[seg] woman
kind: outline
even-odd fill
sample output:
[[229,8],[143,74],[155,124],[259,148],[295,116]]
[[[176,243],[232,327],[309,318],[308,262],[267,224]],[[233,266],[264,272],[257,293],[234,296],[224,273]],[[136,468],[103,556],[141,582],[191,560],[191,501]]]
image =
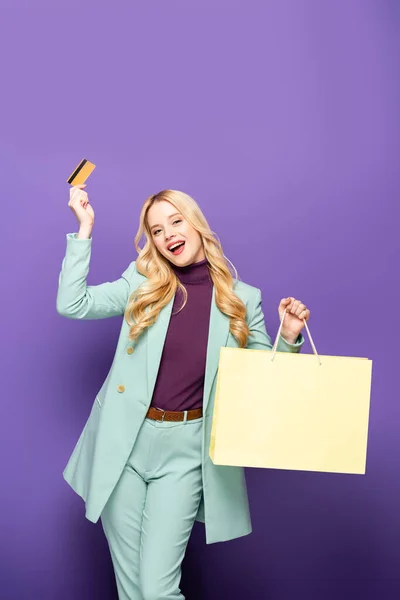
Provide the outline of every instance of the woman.
[[[67,234],[67,247],[60,274],[57,301],[57,311],[68,318],[89,319],[124,316],[114,359],[109,372],[95,399],[88,419],[63,474],[67,482],[86,502],[86,517],[93,522],[101,521],[111,554],[119,597],[124,600],[184,599],[180,589],[181,565],[195,519],[205,523],[207,543],[229,540],[252,532],[243,467],[215,466],[208,455],[220,346],[272,349],[271,340],[265,328],[260,289],[233,278],[221,246],[194,199],[182,192],[167,189],[147,198],[141,210],[139,230],[134,240],[138,256],[116,281],[89,287],[86,282],[90,260],[94,214],[83,185],[71,187],[69,205],[79,222],[79,234]],[[278,308],[280,318],[287,309],[277,350],[297,353],[305,340],[300,332],[311,313],[301,301],[291,297],[282,299]],[[144,233],[146,242],[142,250],[138,244]]]

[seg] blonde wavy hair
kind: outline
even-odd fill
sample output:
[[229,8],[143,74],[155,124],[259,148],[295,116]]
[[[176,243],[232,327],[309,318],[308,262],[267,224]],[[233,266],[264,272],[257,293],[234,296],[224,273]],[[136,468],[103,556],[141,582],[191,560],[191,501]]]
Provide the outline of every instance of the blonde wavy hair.
[[[148,278],[130,296],[124,316],[130,328],[129,339],[135,342],[147,327],[155,322],[162,308],[166,306],[180,287],[184,297],[184,302],[181,311],[187,302],[187,291],[176,275],[169,262],[159,251],[153,241],[147,218],[148,209],[156,202],[167,201],[171,203],[200,235],[211,278],[215,287],[215,299],[217,307],[230,318],[230,331],[237,340],[239,347],[245,347],[250,333],[246,320],[246,306],[233,290],[234,279],[229,268],[231,264],[237,281],[238,278],[236,268],[225,256],[220,242],[216,234],[211,230],[205,217],[195,200],[184,192],[168,189],[149,196],[144,202],[140,215],[140,225],[134,240],[138,256],[136,260],[136,270]],[[143,234],[146,240],[143,249],[138,246]]]

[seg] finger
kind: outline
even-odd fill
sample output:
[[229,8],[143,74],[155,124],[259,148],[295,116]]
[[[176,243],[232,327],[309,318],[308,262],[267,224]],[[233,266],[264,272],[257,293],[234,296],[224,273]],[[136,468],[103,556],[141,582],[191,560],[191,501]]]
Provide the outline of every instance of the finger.
[[88,195],[87,192],[79,190],[78,189],[75,193],[74,198],[77,200],[75,201],[86,200],[88,199]]
[[71,194],[70,200],[68,204],[69,206],[73,206],[77,204],[78,203],[82,205],[83,203],[88,202],[88,196],[86,192],[79,190],[75,190],[75,192]]
[[300,303],[295,313],[297,316],[301,316],[299,315],[306,310],[306,306],[302,303]]
[[286,297],[288,298],[282,298],[280,304],[284,307],[288,307],[292,299],[291,297]]
[[81,188],[75,187],[70,189],[70,197],[76,197],[78,195],[85,193]]
[[292,308],[293,304],[293,303],[295,300],[295,298],[293,297],[288,297],[287,301],[288,299],[287,305],[286,307],[288,312],[290,312]]
[[70,189],[70,195],[71,195],[78,191],[83,191],[83,188],[86,187],[86,184],[79,184],[81,185],[72,186]]
[[292,300],[294,300],[291,305],[290,308],[290,312],[293,314],[295,314],[300,303],[300,301],[295,299]]

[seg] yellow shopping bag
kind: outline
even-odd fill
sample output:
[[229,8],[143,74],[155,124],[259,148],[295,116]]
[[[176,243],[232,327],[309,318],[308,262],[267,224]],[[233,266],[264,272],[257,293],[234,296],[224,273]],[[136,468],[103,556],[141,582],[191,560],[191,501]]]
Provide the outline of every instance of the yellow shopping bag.
[[218,465],[242,466],[314,471],[365,474],[372,367],[372,360],[356,357],[318,355],[306,322],[305,323],[314,354],[277,352],[276,348],[286,310],[284,312],[272,351],[221,347],[209,452],[212,461]]

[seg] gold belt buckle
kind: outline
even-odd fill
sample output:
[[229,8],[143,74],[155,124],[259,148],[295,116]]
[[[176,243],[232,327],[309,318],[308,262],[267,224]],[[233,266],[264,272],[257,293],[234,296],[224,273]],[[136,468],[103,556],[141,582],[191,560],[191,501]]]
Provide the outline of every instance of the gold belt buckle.
[[161,410],[164,414],[163,413],[162,418],[161,420],[157,419],[154,419],[158,422],[163,422],[164,420],[165,415],[166,411],[165,410],[158,407],[154,407],[158,410]]

